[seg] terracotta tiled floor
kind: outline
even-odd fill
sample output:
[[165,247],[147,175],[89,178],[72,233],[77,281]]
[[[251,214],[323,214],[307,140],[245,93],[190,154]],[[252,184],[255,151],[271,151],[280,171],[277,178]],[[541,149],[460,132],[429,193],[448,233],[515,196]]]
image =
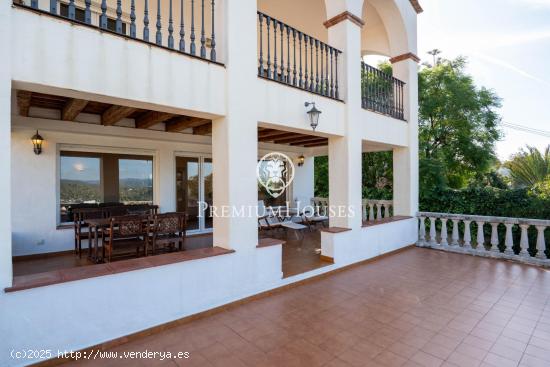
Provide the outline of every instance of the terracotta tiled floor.
[[235,307],[221,313],[116,347],[112,351],[186,351],[191,354],[188,360],[123,360],[79,361],[73,365],[120,366],[124,365],[195,366],[276,366],[280,367],[301,366],[465,366],[550,366],[550,271],[494,260],[414,248],[372,263],[360,266],[259,300]]

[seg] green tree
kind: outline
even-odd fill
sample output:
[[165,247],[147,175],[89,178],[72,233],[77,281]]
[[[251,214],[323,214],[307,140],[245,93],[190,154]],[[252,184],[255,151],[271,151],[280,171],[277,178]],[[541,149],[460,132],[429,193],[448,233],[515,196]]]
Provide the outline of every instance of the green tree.
[[505,162],[504,166],[509,169],[513,185],[516,187],[532,187],[536,185],[550,180],[550,145],[549,144],[543,153],[534,147],[527,146],[527,150],[522,149],[519,153],[513,155],[511,160]]
[[462,56],[452,60],[440,60],[434,67],[425,67],[419,71],[419,130],[421,185],[421,190],[431,189],[437,187],[448,186],[452,188],[462,188],[478,176],[487,173],[496,161],[495,152],[495,143],[502,137],[498,126],[500,119],[496,109],[500,107],[500,99],[494,92],[483,87],[477,88],[471,76],[465,72],[466,60]]

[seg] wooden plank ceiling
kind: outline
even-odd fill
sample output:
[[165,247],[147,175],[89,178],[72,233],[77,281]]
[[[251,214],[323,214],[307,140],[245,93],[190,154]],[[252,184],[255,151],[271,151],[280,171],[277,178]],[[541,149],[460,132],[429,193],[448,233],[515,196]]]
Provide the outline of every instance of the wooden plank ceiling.
[[135,120],[135,127],[141,129],[148,129],[159,123],[164,123],[165,131],[170,132],[181,132],[187,129],[192,129],[193,134],[198,135],[211,135],[211,120],[202,118],[174,114],[135,108],[92,101],[77,99],[61,96],[18,90],[17,93],[17,101],[20,115],[25,116],[29,116],[29,111],[30,107],[58,110],[61,114],[61,120],[68,121],[75,121],[76,117],[81,113],[100,115],[101,124],[105,126],[114,126],[122,120],[126,118]]
[[[105,126],[114,126],[125,118],[135,120],[135,128],[142,129],[148,129],[157,124],[164,123],[165,131],[175,133],[192,128],[192,133],[196,135],[212,135],[212,121],[208,119],[135,108],[93,101],[77,99],[61,96],[18,90],[17,95],[17,101],[20,115],[29,116],[30,107],[58,110],[63,121],[75,121],[76,117],[81,113],[100,115],[101,124]],[[258,127],[258,141],[292,146],[315,147],[328,145],[328,139],[321,137],[273,129]]]
[[328,138],[285,131],[260,127],[258,130],[258,138],[259,142],[267,142],[277,144],[281,144],[293,146],[311,147],[315,147],[324,146],[328,145]]

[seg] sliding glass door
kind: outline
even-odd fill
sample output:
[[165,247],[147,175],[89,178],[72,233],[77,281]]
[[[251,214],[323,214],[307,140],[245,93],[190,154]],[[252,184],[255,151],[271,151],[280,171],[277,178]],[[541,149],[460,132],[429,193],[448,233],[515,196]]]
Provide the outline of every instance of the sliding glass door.
[[178,212],[186,212],[188,215],[188,231],[195,232],[201,232],[206,231],[212,228],[212,220],[208,215],[208,210],[204,213],[204,204],[200,206],[200,203],[207,203],[209,208],[213,201],[212,186],[212,162],[211,158],[200,156],[176,156],[176,207]]

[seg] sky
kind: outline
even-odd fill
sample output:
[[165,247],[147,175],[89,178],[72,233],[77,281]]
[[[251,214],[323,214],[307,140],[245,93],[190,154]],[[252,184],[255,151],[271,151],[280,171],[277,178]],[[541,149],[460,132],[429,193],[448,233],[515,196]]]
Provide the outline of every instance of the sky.
[[[63,156],[61,158],[60,174],[62,179],[88,181],[100,181],[100,158],[75,157]],[[120,159],[119,162],[119,179],[152,179],[152,160],[142,160]]]
[[[432,58],[427,51],[437,48],[444,52],[439,56],[453,58],[460,55],[466,56],[469,61],[468,70],[478,86],[484,86],[495,91],[502,99],[503,106],[499,111],[504,122],[522,125],[541,130],[550,131],[550,0],[420,0],[424,12],[418,16],[418,55],[422,60],[431,62]],[[527,145],[534,146],[541,150],[550,143],[550,138],[531,134],[502,127],[504,137],[497,145],[497,154],[500,160],[508,159],[511,155]]]

